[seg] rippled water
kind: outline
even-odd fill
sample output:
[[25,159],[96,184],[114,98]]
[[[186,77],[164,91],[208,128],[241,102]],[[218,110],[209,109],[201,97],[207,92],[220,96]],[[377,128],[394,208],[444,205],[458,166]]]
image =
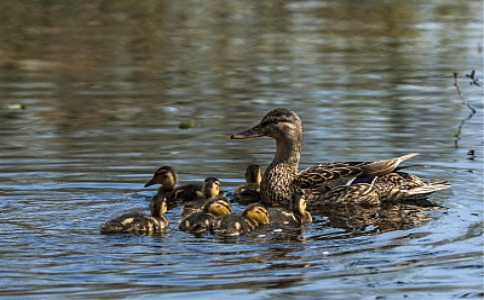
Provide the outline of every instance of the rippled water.
[[[51,1],[27,2],[3,1],[0,7],[0,195],[1,215],[0,296],[7,298],[153,298],[164,295],[170,298],[207,298],[233,296],[239,298],[410,299],[483,298],[483,90],[466,77],[475,68],[478,83],[482,83],[482,1],[454,1],[356,2],[346,1],[134,1],[112,2],[85,1],[81,4]],[[276,107],[289,107],[299,114],[305,127],[305,139],[301,161],[301,169],[318,162],[384,159],[412,152],[421,153],[411,161],[422,166],[410,172],[430,180],[452,182],[452,189],[435,193],[430,200],[446,208],[428,212],[429,220],[406,224],[402,228],[386,231],[374,225],[343,228],[326,215],[314,215],[315,223],[276,234],[267,228],[233,240],[207,235],[198,238],[178,231],[179,208],[166,212],[171,226],[161,236],[99,235],[99,224],[128,210],[146,211],[154,189],[142,187],[161,164],[178,168],[182,182],[202,181],[206,176],[217,176],[227,191],[242,183],[246,165],[253,163],[266,167],[274,154],[274,142],[267,138],[240,141],[228,139],[232,133],[256,124],[266,112]],[[193,120],[195,128],[179,129],[179,123]],[[462,99],[454,85],[453,72],[457,72]],[[476,111],[474,115],[461,101],[466,100]]]

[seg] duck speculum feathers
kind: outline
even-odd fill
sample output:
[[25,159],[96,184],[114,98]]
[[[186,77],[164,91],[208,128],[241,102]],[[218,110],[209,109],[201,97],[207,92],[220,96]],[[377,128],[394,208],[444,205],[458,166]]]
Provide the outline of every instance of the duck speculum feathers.
[[276,139],[276,152],[271,163],[267,168],[263,176],[260,187],[260,194],[262,202],[269,206],[288,206],[287,202],[295,192],[301,191],[305,195],[309,210],[332,209],[356,204],[374,208],[385,202],[399,202],[409,200],[423,199],[433,192],[451,187],[447,182],[428,182],[416,176],[398,171],[400,163],[418,154],[415,153],[391,159],[372,162],[348,162],[326,163],[319,164],[302,171],[298,171],[303,139],[303,129],[301,120],[297,114],[287,108],[278,108],[267,113],[258,124],[251,128],[230,136],[234,139],[243,139],[267,136]]

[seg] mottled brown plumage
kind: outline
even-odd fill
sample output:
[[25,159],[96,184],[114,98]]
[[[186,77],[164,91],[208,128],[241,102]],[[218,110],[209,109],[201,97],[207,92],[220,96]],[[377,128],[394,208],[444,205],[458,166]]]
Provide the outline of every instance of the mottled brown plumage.
[[252,231],[257,227],[269,223],[269,219],[268,212],[265,206],[261,204],[257,203],[252,204],[248,205],[241,215],[233,213],[228,215],[225,215],[217,219],[212,223],[211,228],[212,233],[223,237],[240,236]]
[[280,226],[288,225],[297,226],[308,223],[312,223],[312,217],[310,213],[306,210],[307,206],[307,202],[305,196],[302,192],[295,192],[290,200],[288,208],[278,207],[272,207],[268,208],[269,220],[271,225]]
[[202,211],[196,211],[186,216],[180,221],[179,228],[180,230],[188,232],[195,234],[201,234],[205,232],[212,224],[217,218],[231,213],[231,205],[226,199],[222,198],[213,198],[206,201],[203,206]]
[[192,201],[185,201],[182,208],[182,217],[185,217],[195,212],[199,212],[203,211],[203,208],[207,202],[207,201],[212,200],[217,200],[221,199],[226,201],[225,197],[220,196],[220,182],[217,178],[213,177],[209,177],[204,180],[202,191],[203,196],[201,199]]
[[[156,170],[153,176],[150,181],[146,183],[144,187],[147,187],[156,184],[161,184],[160,188],[158,189],[157,194],[153,197],[160,198],[166,197],[168,203],[178,200],[188,201],[201,200],[205,199],[203,188],[203,183],[191,183],[177,186],[178,180],[178,176],[176,171],[173,167],[167,166],[163,166]],[[219,184],[219,194],[221,197],[224,193],[220,191],[220,182]]]
[[401,162],[418,154],[409,154],[393,159],[374,162],[351,162],[319,164],[298,173],[298,168],[302,146],[303,128],[300,118],[294,112],[284,108],[278,108],[265,115],[260,123],[249,129],[233,135],[232,139],[243,139],[255,137],[268,136],[276,139],[276,152],[273,160],[266,170],[261,182],[261,199],[265,204],[286,206],[293,193],[297,191],[304,191],[310,210],[343,207],[353,204],[369,206],[377,206],[386,201],[404,201],[408,199],[424,198],[436,191],[450,187],[448,183],[444,182],[432,183],[422,180],[415,176],[400,172],[396,172]]
[[100,225],[100,231],[102,234],[121,233],[150,234],[155,234],[161,232],[169,226],[168,220],[163,216],[167,209],[166,201],[158,201],[159,209],[154,211],[153,204],[150,207],[152,215],[150,216],[137,212],[132,212],[121,215],[110,220]]

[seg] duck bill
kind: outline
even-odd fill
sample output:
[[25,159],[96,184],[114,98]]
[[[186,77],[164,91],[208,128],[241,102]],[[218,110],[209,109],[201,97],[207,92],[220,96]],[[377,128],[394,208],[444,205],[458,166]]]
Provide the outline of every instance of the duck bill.
[[260,125],[253,126],[255,127],[243,131],[232,135],[231,138],[232,139],[243,139],[259,137],[264,136],[264,134],[262,133]]
[[145,187],[145,188],[152,185],[156,184],[155,178],[153,178],[143,186]]

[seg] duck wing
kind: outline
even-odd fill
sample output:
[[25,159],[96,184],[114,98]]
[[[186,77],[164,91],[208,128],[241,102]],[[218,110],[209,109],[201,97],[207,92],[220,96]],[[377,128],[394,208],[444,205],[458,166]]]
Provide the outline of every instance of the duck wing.
[[369,163],[363,163],[359,166],[363,170],[362,176],[369,177],[373,177],[385,175],[390,173],[397,169],[400,163],[414,156],[418,155],[418,153],[413,153],[406,155],[389,160],[385,160]]
[[328,191],[336,186],[349,184],[362,174],[361,168],[344,163],[328,163],[326,164],[319,164],[311,167],[297,174],[294,180],[294,184],[301,189],[315,189],[321,192]]
[[413,153],[392,159],[373,162],[340,162],[319,164],[311,167],[297,174],[293,183],[301,189],[315,189],[321,192],[328,191],[337,186],[344,185],[349,185],[359,183],[371,183],[374,177],[386,175],[398,169],[400,163],[418,154]]

